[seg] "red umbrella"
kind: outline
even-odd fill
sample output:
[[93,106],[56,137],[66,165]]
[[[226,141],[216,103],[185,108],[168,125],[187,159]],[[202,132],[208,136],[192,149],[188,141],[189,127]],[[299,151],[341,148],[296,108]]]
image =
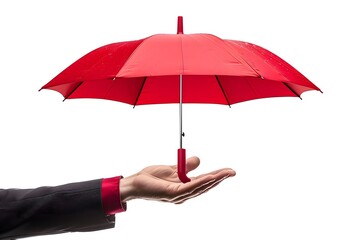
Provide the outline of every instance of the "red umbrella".
[[207,103],[229,105],[254,99],[274,97],[300,97],[303,92],[311,90],[322,91],[298,71],[282,59],[266,49],[251,43],[234,40],[225,40],[210,34],[183,34],[183,26],[182,17],[178,17],[178,29],[177,34],[156,34],[140,40],[113,43],[98,48],[85,55],[73,63],[40,89],[50,89],[60,92],[65,99],[84,98],[97,98],[118,101],[134,105],[173,103],[179,103],[180,121],[180,147],[178,151],[178,174],[181,182],[191,181],[186,175],[185,162],[185,150],[182,146],[182,139],[184,135],[182,128],[182,103]]

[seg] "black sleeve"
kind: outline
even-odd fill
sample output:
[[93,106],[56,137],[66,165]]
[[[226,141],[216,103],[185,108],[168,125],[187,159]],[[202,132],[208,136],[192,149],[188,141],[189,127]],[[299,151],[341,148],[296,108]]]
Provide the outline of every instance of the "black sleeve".
[[0,189],[0,239],[12,239],[51,234],[70,232],[93,231],[115,227],[115,215],[104,215],[101,199],[101,180],[93,180],[85,182],[73,183],[52,187],[42,187],[34,189]]

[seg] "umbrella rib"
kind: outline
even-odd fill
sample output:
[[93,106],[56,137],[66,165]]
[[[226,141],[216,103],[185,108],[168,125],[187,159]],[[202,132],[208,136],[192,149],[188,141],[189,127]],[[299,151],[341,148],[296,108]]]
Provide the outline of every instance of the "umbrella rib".
[[297,93],[296,92],[296,91],[291,88],[287,83],[283,82],[282,82],[289,90],[302,100],[301,96]]
[[68,95],[64,97],[63,102],[71,96],[79,87],[83,82],[79,82],[77,86],[74,88],[72,90]]
[[142,84],[136,99],[133,107],[134,109],[136,105],[143,89],[144,85],[146,81],[147,77],[144,77]]
[[231,106],[229,102],[228,98],[220,81],[217,75],[215,75],[215,77],[219,85],[226,100],[226,101],[230,108],[231,108]]

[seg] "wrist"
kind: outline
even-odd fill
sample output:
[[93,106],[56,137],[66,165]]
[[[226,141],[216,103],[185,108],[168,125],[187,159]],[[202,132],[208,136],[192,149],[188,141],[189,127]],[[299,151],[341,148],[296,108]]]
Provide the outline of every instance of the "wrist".
[[128,177],[126,177],[121,179],[119,187],[121,201],[124,202],[126,202],[130,200],[135,199],[134,193],[133,180],[134,177],[132,176]]

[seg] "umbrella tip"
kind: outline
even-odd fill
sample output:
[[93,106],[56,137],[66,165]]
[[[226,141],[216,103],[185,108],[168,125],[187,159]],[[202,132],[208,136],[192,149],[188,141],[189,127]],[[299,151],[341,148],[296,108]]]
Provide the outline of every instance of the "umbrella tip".
[[177,34],[183,34],[183,18],[182,16],[178,16],[178,21],[177,30]]

